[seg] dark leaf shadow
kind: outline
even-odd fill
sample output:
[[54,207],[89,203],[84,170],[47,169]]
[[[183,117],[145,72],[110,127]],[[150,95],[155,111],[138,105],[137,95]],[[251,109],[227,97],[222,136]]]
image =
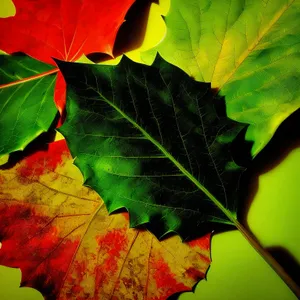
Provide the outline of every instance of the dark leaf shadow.
[[[240,188],[240,204],[238,218],[245,227],[250,230],[247,218],[248,213],[259,187],[258,178],[259,176],[268,172],[275,168],[295,149],[300,147],[300,108],[282,123],[269,143],[257,156],[253,161],[251,165],[249,165],[249,156],[241,162],[249,166],[242,178]],[[300,285],[300,265],[292,254],[285,248],[281,246],[275,246],[267,249],[285,270],[292,278],[296,283]]]
[[[113,52],[114,58],[126,52],[139,48],[142,44],[144,40],[148,21],[150,9],[152,3],[158,3],[158,0],[136,0],[127,13],[125,19],[126,20],[121,26],[117,34]],[[90,59],[90,60],[97,63],[106,61],[112,58],[110,56],[102,53],[93,53],[86,56]]]
[[295,282],[298,285],[300,285],[300,264],[290,252],[290,251],[280,246],[275,246],[273,247],[268,247],[267,249],[271,254],[284,269],[290,276]]
[[[242,150],[244,154],[248,151],[248,158],[246,153],[245,159],[238,158],[240,163],[248,167],[247,171],[243,175],[240,184],[240,203],[238,219],[249,228],[247,221],[247,214],[259,187],[258,184],[258,177],[270,171],[278,166],[289,154],[293,150],[300,147],[300,108],[282,123],[275,133],[271,141],[267,145],[254,159],[250,165],[250,161],[249,156],[250,150]],[[240,145],[241,149],[248,146]]]

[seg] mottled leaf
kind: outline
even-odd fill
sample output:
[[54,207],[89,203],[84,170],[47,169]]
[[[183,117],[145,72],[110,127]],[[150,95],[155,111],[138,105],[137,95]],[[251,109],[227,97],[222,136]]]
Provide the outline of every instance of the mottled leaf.
[[[224,113],[218,116],[213,105],[213,94],[209,84],[196,82],[178,68],[167,63],[158,57],[152,67],[134,63],[124,56],[118,66],[104,66],[58,62],[68,85],[67,117],[65,123],[59,130],[66,138],[72,154],[76,158],[75,163],[83,173],[86,184],[96,190],[103,199],[110,213],[124,206],[129,211],[131,226],[147,223],[158,238],[172,231],[178,233],[185,238],[191,238],[195,233],[199,235],[204,223],[212,222],[233,224],[236,212],[236,194],[239,177],[243,169],[237,166],[232,159],[230,151],[231,142],[244,125],[229,120]],[[216,103],[222,106],[221,100]]]
[[22,268],[22,286],[34,287],[43,293],[46,299],[99,299],[103,300],[124,299],[162,300],[174,293],[191,289],[194,284],[205,275],[210,262],[209,254],[210,234],[189,243],[182,243],[178,236],[169,237],[160,243],[147,229],[128,229],[128,213],[120,213],[109,216],[102,201],[97,194],[90,189],[82,186],[82,178],[78,169],[74,166],[64,140],[49,144],[48,150],[38,151],[25,158],[13,167],[1,171],[0,180],[0,238],[2,245],[0,252],[0,265]]

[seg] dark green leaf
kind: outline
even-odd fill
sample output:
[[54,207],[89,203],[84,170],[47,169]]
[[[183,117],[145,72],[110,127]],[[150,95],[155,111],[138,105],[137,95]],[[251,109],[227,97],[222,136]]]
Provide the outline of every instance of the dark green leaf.
[[[66,138],[72,154],[76,158],[75,163],[83,173],[86,185],[91,186],[101,195],[110,213],[124,206],[130,213],[131,227],[150,222],[151,229],[160,237],[173,230],[185,238],[191,237],[192,232],[202,227],[203,223],[212,222],[231,224],[236,215],[236,191],[241,170],[231,158],[230,149],[231,142],[244,125],[217,115],[213,102],[214,95],[209,84],[196,82],[178,68],[169,64],[158,57],[152,67],[134,63],[124,56],[118,66],[103,66],[57,62],[66,80],[68,88],[67,107],[67,117],[65,123],[59,130]],[[216,101],[220,106],[222,101]]]

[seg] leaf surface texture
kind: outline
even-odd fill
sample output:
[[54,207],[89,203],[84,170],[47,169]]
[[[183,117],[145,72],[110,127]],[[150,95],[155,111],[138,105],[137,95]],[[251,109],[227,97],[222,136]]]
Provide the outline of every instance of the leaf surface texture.
[[0,211],[1,217],[0,232],[2,247],[0,251],[0,265],[22,268],[22,285],[33,287],[42,292],[46,299],[101,299],[105,300],[116,299],[142,299],[146,300],[165,299],[174,293],[191,289],[196,282],[203,277],[210,263],[209,251],[210,234],[188,243],[182,243],[177,235],[160,242],[146,229],[128,229],[128,213],[120,213],[109,216],[102,201],[97,194],[90,189],[82,186],[82,176],[74,164],[64,140],[50,143],[47,150],[40,150],[24,158],[13,167],[2,171],[0,177]]
[[243,169],[236,165],[231,157],[230,144],[244,125],[217,114],[216,109],[222,109],[213,105],[213,93],[208,84],[196,82],[178,68],[167,63],[158,56],[152,67],[134,63],[124,56],[118,66],[101,66],[58,62],[60,68],[68,85],[67,117],[65,122],[59,130],[66,138],[76,164],[83,174],[86,184],[96,190],[103,199],[110,213],[124,206],[129,211],[131,227],[150,222],[151,230],[159,237],[173,231],[185,238],[190,238],[193,232],[201,229],[203,224],[209,222],[232,223],[227,214],[236,215],[236,194],[239,177]]
[[167,34],[165,39],[157,48],[161,56],[169,62],[179,67],[199,81],[211,82],[212,87],[220,90],[220,94],[226,98],[228,116],[237,121],[250,124],[246,138],[254,143],[252,150],[253,157],[267,144],[280,124],[292,113],[300,107],[299,89],[300,41],[299,21],[300,15],[300,0],[280,0],[276,1],[254,0],[194,0],[188,1],[172,0],[170,11],[165,19],[167,27]]
[[47,131],[54,120],[57,112],[53,99],[53,94],[57,69],[50,65],[42,63],[27,56],[21,55],[16,55],[12,56],[6,55],[0,55],[0,127],[0,156],[2,156],[18,150],[22,150],[33,140],[43,132]]

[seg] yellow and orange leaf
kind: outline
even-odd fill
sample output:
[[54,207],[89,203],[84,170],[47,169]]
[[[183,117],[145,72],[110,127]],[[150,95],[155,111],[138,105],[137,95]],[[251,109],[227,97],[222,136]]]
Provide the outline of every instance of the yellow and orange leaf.
[[159,242],[148,230],[128,228],[128,213],[122,213],[109,215],[100,197],[88,187],[82,186],[82,178],[80,172],[74,165],[64,139],[49,144],[48,149],[36,152],[23,159],[14,166],[0,171],[0,239],[2,246],[0,253],[0,264],[12,267],[19,267],[22,271],[22,285],[36,288],[43,293],[46,299],[111,299],[115,300],[124,299],[162,300],[175,293],[190,290],[197,281],[204,277],[210,263],[210,234],[188,243],[183,243],[177,235]]

